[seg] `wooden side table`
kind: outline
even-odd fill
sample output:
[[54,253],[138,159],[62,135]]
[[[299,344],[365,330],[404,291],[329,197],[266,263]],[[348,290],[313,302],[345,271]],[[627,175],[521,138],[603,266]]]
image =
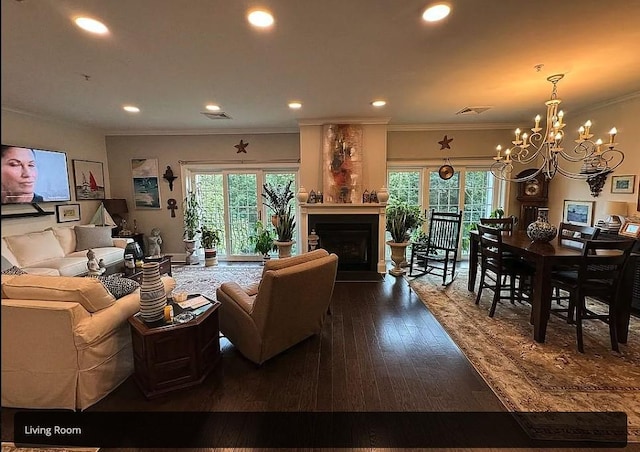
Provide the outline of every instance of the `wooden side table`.
[[[171,263],[172,255],[164,255],[159,262],[159,271],[161,276],[166,275],[172,276]],[[131,269],[125,267],[124,275],[126,278],[134,280],[140,284],[142,283],[142,279],[143,273],[142,268],[138,267]]]
[[[146,397],[151,398],[173,391],[193,386],[201,383],[215,367],[221,358],[219,339],[219,302],[214,302],[212,306],[192,320],[182,324],[159,322],[152,324],[145,323],[137,314],[129,318],[132,340],[134,360],[134,379]],[[176,305],[173,310],[181,309]]]

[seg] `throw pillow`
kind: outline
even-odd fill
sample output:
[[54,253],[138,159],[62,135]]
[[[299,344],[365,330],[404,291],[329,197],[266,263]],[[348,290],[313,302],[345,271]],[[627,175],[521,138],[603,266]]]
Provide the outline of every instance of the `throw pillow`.
[[24,271],[23,270],[16,266],[12,266],[4,270],[2,270],[1,274],[6,275],[23,275],[28,273]]
[[1,256],[1,270],[4,271],[14,266],[8,259],[3,256]]
[[112,227],[94,227],[90,228],[82,227],[75,227],[76,235],[76,251],[82,251],[95,248],[108,247],[113,247],[113,241],[111,236],[112,232]]
[[108,291],[117,299],[121,298],[133,292],[139,288],[140,284],[134,280],[122,277],[115,275],[110,275],[108,276],[98,276],[97,279],[99,279]]

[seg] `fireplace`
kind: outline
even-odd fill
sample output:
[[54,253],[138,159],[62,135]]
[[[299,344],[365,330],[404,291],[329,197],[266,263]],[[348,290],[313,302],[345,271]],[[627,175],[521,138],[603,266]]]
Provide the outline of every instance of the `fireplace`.
[[338,272],[377,272],[379,220],[378,215],[360,214],[324,214],[320,215],[308,215],[308,233],[313,229],[319,237],[319,242],[318,246],[338,255]]

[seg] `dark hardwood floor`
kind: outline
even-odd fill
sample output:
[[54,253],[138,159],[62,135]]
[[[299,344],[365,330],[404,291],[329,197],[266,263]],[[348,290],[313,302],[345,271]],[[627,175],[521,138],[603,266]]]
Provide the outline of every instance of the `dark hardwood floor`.
[[[169,394],[153,400],[147,400],[131,378],[86,412],[121,411],[149,412],[170,411],[326,411],[471,412],[504,412],[505,408],[440,325],[411,290],[406,280],[387,275],[382,282],[337,282],[335,288],[331,314],[325,324],[321,335],[312,337],[258,367],[241,356],[225,338],[221,339],[223,358],[217,369],[199,386]],[[17,410],[2,408],[2,439],[10,441],[13,437],[13,414]]]

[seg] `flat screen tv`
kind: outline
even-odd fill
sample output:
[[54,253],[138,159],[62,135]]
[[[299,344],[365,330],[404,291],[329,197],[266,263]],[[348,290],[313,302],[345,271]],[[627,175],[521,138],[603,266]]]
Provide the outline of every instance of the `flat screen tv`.
[[63,152],[2,144],[1,149],[1,205],[51,202],[65,202],[71,200],[67,164],[67,155]]

